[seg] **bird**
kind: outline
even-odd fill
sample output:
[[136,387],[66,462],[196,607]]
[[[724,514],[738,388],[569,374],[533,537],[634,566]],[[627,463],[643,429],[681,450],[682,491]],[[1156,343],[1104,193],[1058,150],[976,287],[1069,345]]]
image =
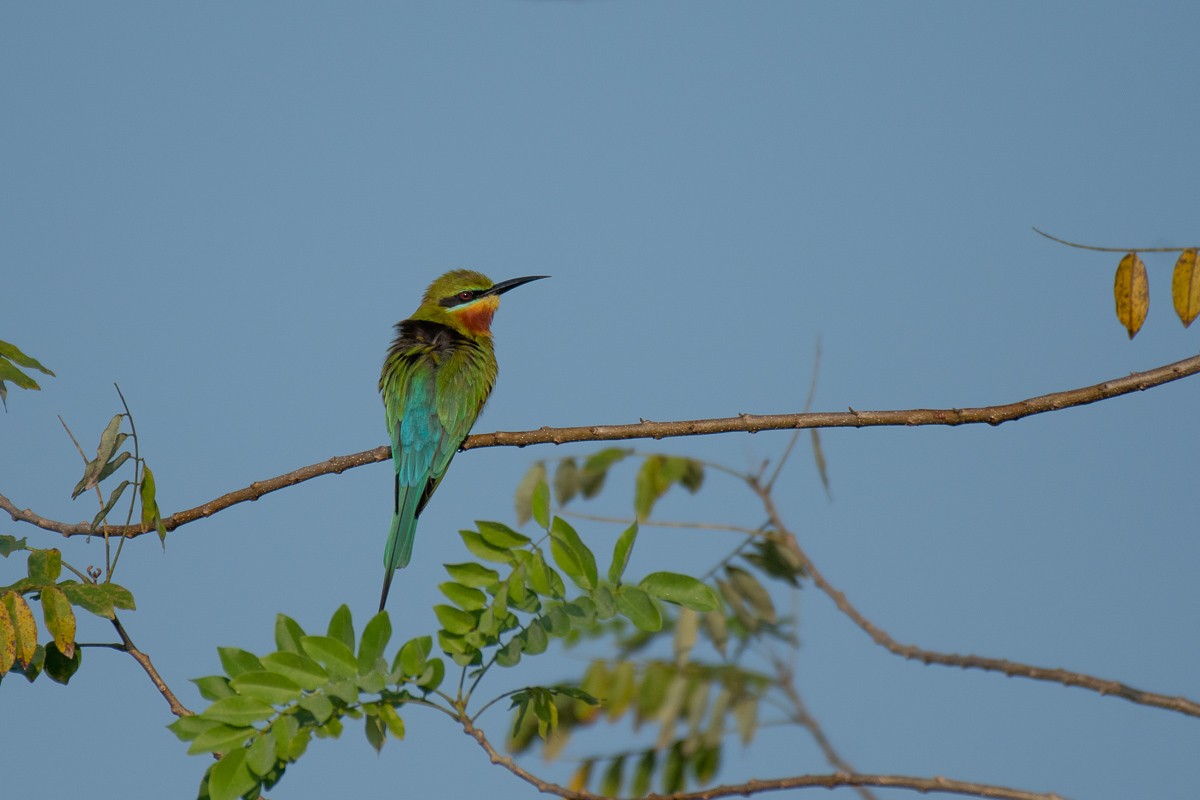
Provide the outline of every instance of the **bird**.
[[416,312],[395,325],[396,334],[384,360],[379,382],[395,473],[393,515],[384,555],[385,573],[379,608],[384,611],[394,572],[410,562],[418,518],[444,476],[449,465],[487,401],[498,372],[490,326],[502,294],[527,283],[549,277],[540,275],[517,278],[494,283],[480,272],[456,268],[430,283]]

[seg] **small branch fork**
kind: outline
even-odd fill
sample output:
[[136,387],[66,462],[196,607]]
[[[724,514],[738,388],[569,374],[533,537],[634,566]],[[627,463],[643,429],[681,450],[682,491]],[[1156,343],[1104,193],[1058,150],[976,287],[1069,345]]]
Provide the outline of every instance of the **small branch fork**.
[[[937,792],[1003,800],[1063,800],[1059,795],[1027,792],[1000,786],[953,780],[941,777],[928,778],[898,775],[855,774],[842,772],[822,775],[806,775],[767,780],[751,780],[737,785],[722,785],[695,792],[683,792],[667,795],[650,794],[645,800],[710,800],[732,796],[747,796],[763,792],[819,787],[830,789],[840,787],[875,787],[908,789],[922,793]],[[524,769],[509,757],[498,752],[480,729],[464,716],[460,720],[464,732],[476,741],[487,754],[491,762],[503,767],[541,792],[556,795],[567,800],[611,800],[605,796],[569,788],[540,778]]]
[[1000,672],[1010,677],[1017,676],[1092,690],[1102,695],[1111,695],[1135,703],[1164,709],[1200,718],[1200,703],[1178,696],[1174,697],[1140,690],[1119,682],[1059,668],[1044,668],[1004,659],[938,652],[900,643],[868,619],[835,587],[825,578],[799,544],[795,536],[784,526],[769,489],[753,476],[748,476],[747,482],[760,499],[774,528],[786,537],[790,547],[815,585],[833,600],[837,608],[870,636],[873,641],[895,655],[925,663]]
[[[1029,416],[1089,404],[1165,384],[1200,373],[1200,354],[1161,367],[1085,387],[1057,392],[1002,405],[968,408],[827,412],[761,415],[743,414],[727,418],[665,422],[642,421],[634,424],[551,428],[547,427],[523,432],[499,432],[471,435],[464,443],[462,450],[498,446],[525,446],[537,444],[652,439],[737,432],[848,427],[956,425],[985,423],[994,426]],[[383,446],[353,454],[331,458],[226,494],[191,509],[178,512],[162,520],[167,532],[227,508],[322,475],[338,474],[357,467],[390,459],[390,448]],[[67,536],[87,536],[95,533],[87,523],[66,523],[45,518],[28,509],[22,509],[0,493],[0,508],[16,520]],[[132,538],[156,530],[142,525],[109,526],[109,535]]]
[[159,674],[147,654],[141,651],[135,646],[119,619],[114,615],[112,623],[122,643],[119,649],[129,654],[145,671],[156,688],[167,702],[172,713],[178,717],[191,716],[194,712],[183,706]]

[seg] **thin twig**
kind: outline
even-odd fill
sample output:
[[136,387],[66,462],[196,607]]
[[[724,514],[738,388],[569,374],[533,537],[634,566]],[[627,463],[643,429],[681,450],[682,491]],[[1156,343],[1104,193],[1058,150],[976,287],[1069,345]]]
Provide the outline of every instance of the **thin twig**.
[[[779,657],[773,654],[771,659],[777,672],[778,684],[791,705],[790,714],[792,720],[807,730],[823,753],[830,766],[842,773],[854,774],[856,769],[841,757],[828,738],[819,722],[809,711],[795,686],[795,678],[793,669]],[[874,793],[865,786],[859,786],[855,789],[866,800],[876,800]]]
[[[537,444],[662,438],[723,433],[837,427],[909,426],[983,424],[996,425],[1034,415],[1088,404],[1165,384],[1200,372],[1200,354],[1144,372],[1085,387],[1058,392],[1003,405],[969,408],[829,412],[765,415],[744,414],[729,418],[560,428],[544,428],[521,432],[498,432],[469,436],[462,449],[498,446],[524,446]],[[339,456],[230,492],[194,508],[161,519],[167,532],[242,502],[259,500],[262,496],[322,475],[337,474],[364,465],[391,459],[389,447],[383,446],[345,456]],[[67,536],[86,535],[92,532],[88,523],[69,524],[42,517],[31,510],[18,508],[11,500],[0,493],[0,509],[8,512],[14,521],[24,522]],[[155,531],[150,525],[112,526],[111,534],[132,537]]]
[[1193,247],[1152,247],[1146,248],[1124,247],[1120,248],[1086,245],[1065,240],[1047,233],[1033,226],[1034,231],[1046,238],[1071,247],[1093,251],[1117,253],[1136,252],[1158,252],[1162,253],[1173,252],[1180,252],[1190,249],[1197,249]]
[[[639,527],[655,527],[675,529],[690,529],[740,533],[752,536],[765,536],[763,528],[755,529],[722,523],[710,523],[658,520],[637,520]],[[557,513],[562,516],[577,519],[628,526],[633,524],[636,519],[590,514],[583,512],[561,510]]]
[[[667,795],[649,794],[645,800],[708,800],[737,795],[747,796],[763,792],[808,788],[864,787],[869,786],[908,789],[923,793],[937,792],[1003,800],[1063,800],[1059,795],[1029,792],[1000,786],[954,780],[941,777],[926,778],[900,775],[881,775],[846,773],[805,775],[769,780],[752,780],[739,784],[722,785],[694,792],[681,792]],[[460,719],[464,732],[475,740],[488,755],[491,763],[499,765],[543,793],[556,795],[567,800],[611,800],[607,797],[584,790],[574,790],[540,778],[521,767],[513,759],[498,752],[482,731],[464,716]]]
[[172,713],[179,717],[191,716],[195,713],[183,706],[156,670],[148,655],[138,649],[134,644],[118,618],[114,615],[112,623],[123,643],[122,649],[137,661],[148,675],[159,692],[167,702]]
[[[136,500],[140,487],[139,477],[142,465],[140,457],[139,442],[132,413],[118,384],[114,381],[114,386],[125,410],[125,415],[130,425],[134,448],[134,468],[135,472],[133,484],[135,491],[130,493],[130,500],[129,509],[127,513],[126,526],[131,523]],[[127,537],[122,536],[111,565],[105,578],[106,582],[110,582]],[[107,518],[105,523],[107,531]]]
[[900,643],[865,617],[846,597],[826,579],[783,524],[772,497],[760,484],[750,479],[749,484],[758,495],[774,527],[788,537],[790,547],[815,585],[833,600],[836,606],[879,645],[896,655],[925,663],[1000,672],[1008,676],[1017,676],[1087,689],[1106,696],[1115,696],[1138,704],[1161,708],[1200,718],[1200,703],[1181,696],[1174,697],[1140,690],[1119,682],[1059,668],[1045,668],[1008,660],[965,654],[944,653]]

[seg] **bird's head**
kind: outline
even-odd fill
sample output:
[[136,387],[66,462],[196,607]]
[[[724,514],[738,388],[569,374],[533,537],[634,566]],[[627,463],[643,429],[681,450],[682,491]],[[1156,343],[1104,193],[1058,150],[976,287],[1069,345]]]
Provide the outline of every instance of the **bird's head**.
[[490,334],[490,325],[494,314],[499,305],[500,295],[523,284],[549,276],[531,276],[512,279],[494,283],[485,275],[471,270],[460,269],[448,272],[433,281],[427,289],[418,312],[414,317],[443,323],[474,336],[485,336]]

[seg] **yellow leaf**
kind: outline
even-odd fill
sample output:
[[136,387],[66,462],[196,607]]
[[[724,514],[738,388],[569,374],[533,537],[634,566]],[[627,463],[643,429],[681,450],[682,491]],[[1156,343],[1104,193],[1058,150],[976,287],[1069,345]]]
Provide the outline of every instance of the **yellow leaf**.
[[68,659],[74,656],[75,644],[76,620],[70,604],[64,593],[56,586],[46,586],[41,589],[41,599],[46,627],[52,636],[59,651]]
[[6,609],[0,606],[0,677],[6,674],[11,668],[15,660],[16,650],[15,630]]
[[593,761],[589,759],[583,762],[573,774],[568,787],[575,792],[584,792],[590,780],[590,776],[593,766]]
[[1174,269],[1172,284],[1172,295],[1175,309],[1184,326],[1188,327],[1200,313],[1200,264],[1197,257],[1198,251],[1195,247],[1182,251]]
[[1114,287],[1114,294],[1118,319],[1125,327],[1131,339],[1137,334],[1145,320],[1148,311],[1149,299],[1148,280],[1144,263],[1135,252],[1131,252],[1122,258],[1116,271]]
[[24,668],[30,663],[34,656],[37,644],[37,631],[36,622],[31,610],[23,597],[14,591],[8,591],[4,596],[4,605],[10,618],[15,633],[15,656]]

